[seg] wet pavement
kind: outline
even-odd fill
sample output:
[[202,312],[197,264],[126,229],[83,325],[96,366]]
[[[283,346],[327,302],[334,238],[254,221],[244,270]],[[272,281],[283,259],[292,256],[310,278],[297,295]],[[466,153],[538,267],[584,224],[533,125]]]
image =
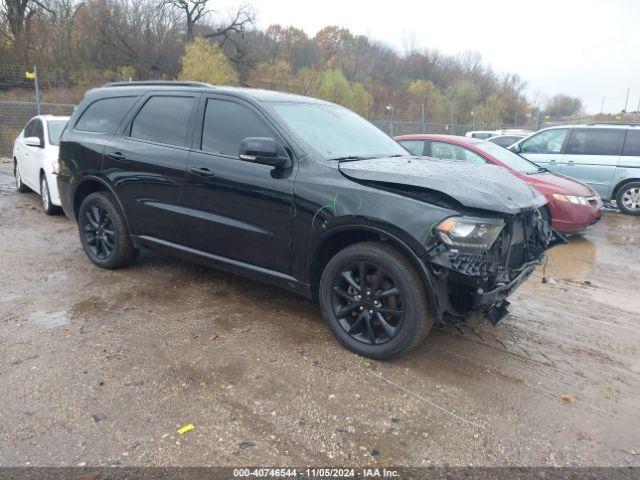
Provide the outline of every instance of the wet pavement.
[[[17,194],[8,164],[0,168],[0,465],[269,465],[274,466],[453,465],[640,465],[640,219],[609,212],[601,225],[550,251],[546,272],[552,281],[542,284],[543,267],[512,297],[511,315],[496,327],[480,321],[434,329],[423,345],[398,360],[382,363],[358,357],[341,348],[328,331],[314,305],[289,293],[155,253],[144,252],[131,267],[116,271],[99,270],[83,255],[75,226],[63,216],[46,217],[35,193]],[[181,437],[176,431],[189,423],[196,427]]]

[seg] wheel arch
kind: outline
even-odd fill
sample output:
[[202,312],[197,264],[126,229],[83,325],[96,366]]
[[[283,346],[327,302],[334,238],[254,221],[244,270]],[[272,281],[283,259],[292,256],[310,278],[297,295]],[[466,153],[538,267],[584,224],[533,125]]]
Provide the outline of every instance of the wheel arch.
[[439,316],[439,304],[436,293],[436,289],[431,274],[424,263],[407,242],[398,235],[386,229],[377,226],[365,225],[344,225],[327,232],[318,239],[312,247],[307,269],[310,285],[311,295],[314,300],[318,300],[320,278],[325,267],[331,258],[339,251],[351,245],[365,241],[377,241],[386,243],[394,247],[409,260],[416,270],[424,284],[427,293],[429,305],[434,315]]
[[127,215],[117,195],[111,185],[101,178],[94,176],[87,176],[77,185],[73,192],[72,199],[72,208],[75,220],[77,221],[81,203],[86,197],[92,193],[103,191],[110,193],[115,200],[117,207],[125,220],[125,224],[130,234],[131,230]]
[[619,192],[622,187],[630,183],[640,183],[640,178],[626,178],[618,183],[614,188],[612,192],[611,199],[617,199],[618,192]]

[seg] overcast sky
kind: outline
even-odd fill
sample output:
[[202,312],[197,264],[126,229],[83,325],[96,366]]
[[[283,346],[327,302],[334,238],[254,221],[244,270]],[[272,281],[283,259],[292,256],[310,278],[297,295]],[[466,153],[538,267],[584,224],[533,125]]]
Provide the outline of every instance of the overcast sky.
[[[411,42],[416,48],[434,48],[453,55],[466,49],[481,52],[483,60],[499,71],[519,73],[528,83],[527,93],[532,99],[538,92],[545,97],[560,93],[581,97],[589,113],[598,113],[604,96],[604,112],[619,112],[624,106],[627,89],[631,89],[628,110],[636,110],[640,99],[640,0],[425,0],[363,1],[331,0],[249,0],[257,14],[258,27],[264,28],[273,23],[301,27],[312,37],[324,25],[346,26],[352,33],[364,34],[394,47],[402,53]],[[215,0],[211,3],[216,10],[222,11],[239,4],[238,0]]]

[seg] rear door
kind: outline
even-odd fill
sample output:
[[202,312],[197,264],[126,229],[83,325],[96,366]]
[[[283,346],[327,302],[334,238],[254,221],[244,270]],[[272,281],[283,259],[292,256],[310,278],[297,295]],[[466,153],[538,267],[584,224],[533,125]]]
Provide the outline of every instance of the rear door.
[[125,210],[132,232],[137,235],[179,244],[186,244],[185,176],[195,108],[199,94],[174,92],[168,93],[149,93],[137,104],[124,126],[105,149],[103,171],[108,175]]
[[40,146],[34,146],[24,145],[24,166],[21,165],[21,174],[23,177],[23,181],[38,193],[40,191],[39,180],[39,173],[40,167],[44,154],[44,129],[42,120],[36,118],[30,123],[31,127],[29,132],[29,136],[38,138],[40,142]]
[[563,148],[568,136],[570,128],[555,128],[542,131],[528,138],[521,143],[519,154],[542,167],[555,172],[560,172],[563,160]]
[[238,159],[241,140],[247,137],[272,137],[280,146],[282,156],[289,156],[284,140],[274,129],[263,114],[250,104],[239,99],[220,95],[205,95],[202,100],[195,131],[202,134],[196,137],[188,166],[187,199],[189,211],[189,243],[193,248],[215,255],[284,273],[289,271],[292,218],[290,205],[293,189],[294,167],[278,168]]
[[622,153],[626,130],[610,128],[574,128],[567,143],[560,173],[584,182],[588,184],[602,196],[607,198],[611,183]]
[[28,136],[33,136],[34,128],[37,119],[32,119],[25,127],[22,134],[16,139],[15,148],[15,154],[22,180],[27,186],[32,187],[32,183],[29,172],[30,150],[24,141]]

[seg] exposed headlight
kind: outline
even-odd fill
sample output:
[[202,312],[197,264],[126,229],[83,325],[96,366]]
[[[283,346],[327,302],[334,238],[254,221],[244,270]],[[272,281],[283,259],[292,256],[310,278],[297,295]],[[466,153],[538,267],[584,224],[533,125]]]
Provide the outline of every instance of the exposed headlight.
[[586,197],[575,196],[558,194],[552,194],[553,198],[557,200],[576,204],[583,205],[589,205],[589,203]]
[[489,249],[497,238],[504,226],[504,221],[501,219],[488,219],[469,217],[450,217],[441,222],[435,229],[439,237],[444,243],[452,248],[456,248],[464,250],[475,250],[479,251]]

